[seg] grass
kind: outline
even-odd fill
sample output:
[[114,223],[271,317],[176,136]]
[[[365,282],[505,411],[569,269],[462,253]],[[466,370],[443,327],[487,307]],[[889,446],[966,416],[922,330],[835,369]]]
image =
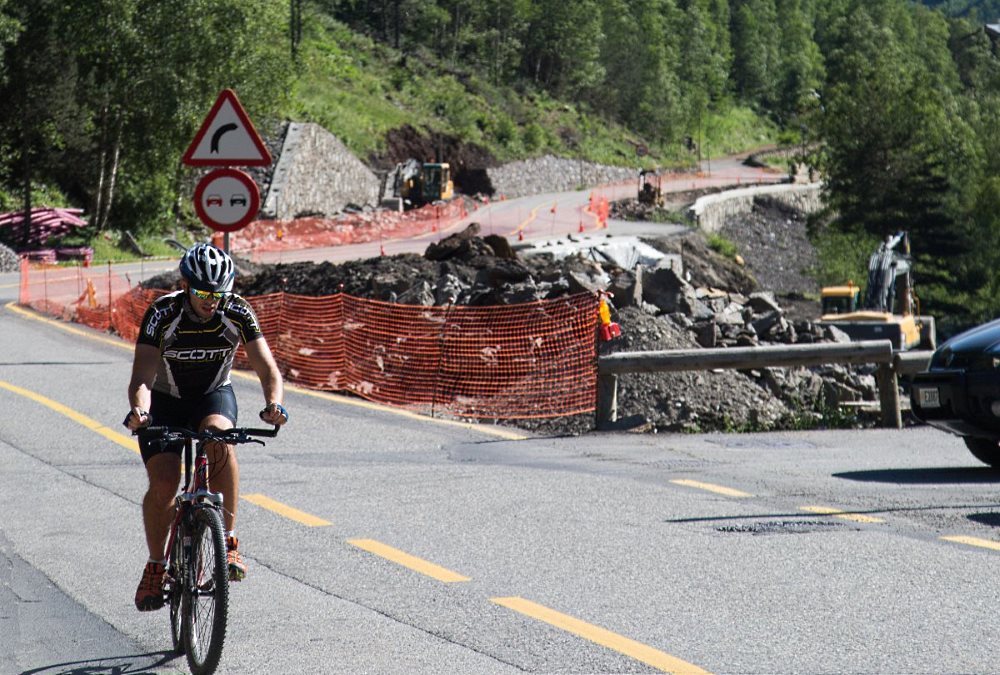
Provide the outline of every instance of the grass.
[[731,259],[735,258],[738,253],[738,249],[735,243],[719,234],[714,232],[709,232],[706,237],[708,246],[713,250],[722,256]]
[[[622,126],[586,110],[584,106],[557,100],[540,90],[517,92],[507,87],[497,87],[470,72],[440,64],[429,52],[418,50],[406,55],[353,31],[313,7],[305,24],[300,70],[292,97],[292,109],[285,111],[290,118],[315,122],[325,127],[362,159],[384,152],[385,133],[405,125],[447,134],[484,147],[501,162],[549,154],[618,166],[682,167],[691,165],[693,155],[678,144],[649,144]],[[700,140],[704,151],[719,156],[777,142],[777,129],[748,108],[732,108],[706,116]],[[641,158],[635,153],[638,142],[648,145],[649,154]]]

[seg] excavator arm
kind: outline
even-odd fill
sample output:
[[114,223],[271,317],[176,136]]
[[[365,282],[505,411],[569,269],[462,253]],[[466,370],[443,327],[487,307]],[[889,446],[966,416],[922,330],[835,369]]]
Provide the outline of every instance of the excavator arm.
[[[896,295],[896,279],[904,276],[903,302],[905,306],[900,309],[902,314],[912,313],[909,301],[910,286],[909,275],[911,267],[908,235],[904,232],[900,232],[895,235],[888,237],[870,257],[868,271],[868,282],[865,293],[863,308],[871,311],[893,313]],[[897,248],[902,244],[902,249]]]

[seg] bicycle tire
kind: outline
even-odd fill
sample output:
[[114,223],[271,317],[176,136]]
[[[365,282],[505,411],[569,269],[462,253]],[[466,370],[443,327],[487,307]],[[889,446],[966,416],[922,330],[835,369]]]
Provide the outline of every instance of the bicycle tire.
[[170,580],[167,595],[170,618],[172,642],[174,653],[179,655],[184,653],[183,632],[183,615],[181,611],[183,591],[182,567],[183,555],[183,540],[185,529],[183,523],[178,526],[168,563],[168,573]]
[[221,658],[226,632],[228,613],[228,573],[223,523],[219,512],[215,508],[205,507],[196,510],[192,515],[192,538],[191,555],[182,602],[183,610],[183,641],[189,667],[193,675],[209,675],[215,671]]

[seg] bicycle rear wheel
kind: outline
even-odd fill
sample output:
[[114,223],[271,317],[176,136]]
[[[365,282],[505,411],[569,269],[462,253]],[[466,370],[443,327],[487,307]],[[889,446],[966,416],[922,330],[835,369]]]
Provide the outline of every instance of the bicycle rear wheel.
[[192,545],[190,567],[183,599],[183,635],[188,664],[194,675],[208,675],[214,672],[221,658],[226,629],[228,610],[228,574],[223,524],[219,512],[213,508],[200,508],[193,515]]

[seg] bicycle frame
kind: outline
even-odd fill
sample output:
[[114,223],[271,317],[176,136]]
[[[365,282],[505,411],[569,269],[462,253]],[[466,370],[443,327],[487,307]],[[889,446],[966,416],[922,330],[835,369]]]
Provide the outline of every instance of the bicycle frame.
[[168,564],[173,549],[175,540],[182,521],[192,507],[197,504],[208,504],[221,510],[223,502],[223,497],[222,493],[210,491],[209,484],[208,467],[209,463],[204,448],[204,440],[199,441],[196,454],[192,459],[192,446],[195,440],[187,435],[184,439],[183,459],[184,463],[184,478],[182,491],[176,498],[176,513],[170,529],[167,545]]

